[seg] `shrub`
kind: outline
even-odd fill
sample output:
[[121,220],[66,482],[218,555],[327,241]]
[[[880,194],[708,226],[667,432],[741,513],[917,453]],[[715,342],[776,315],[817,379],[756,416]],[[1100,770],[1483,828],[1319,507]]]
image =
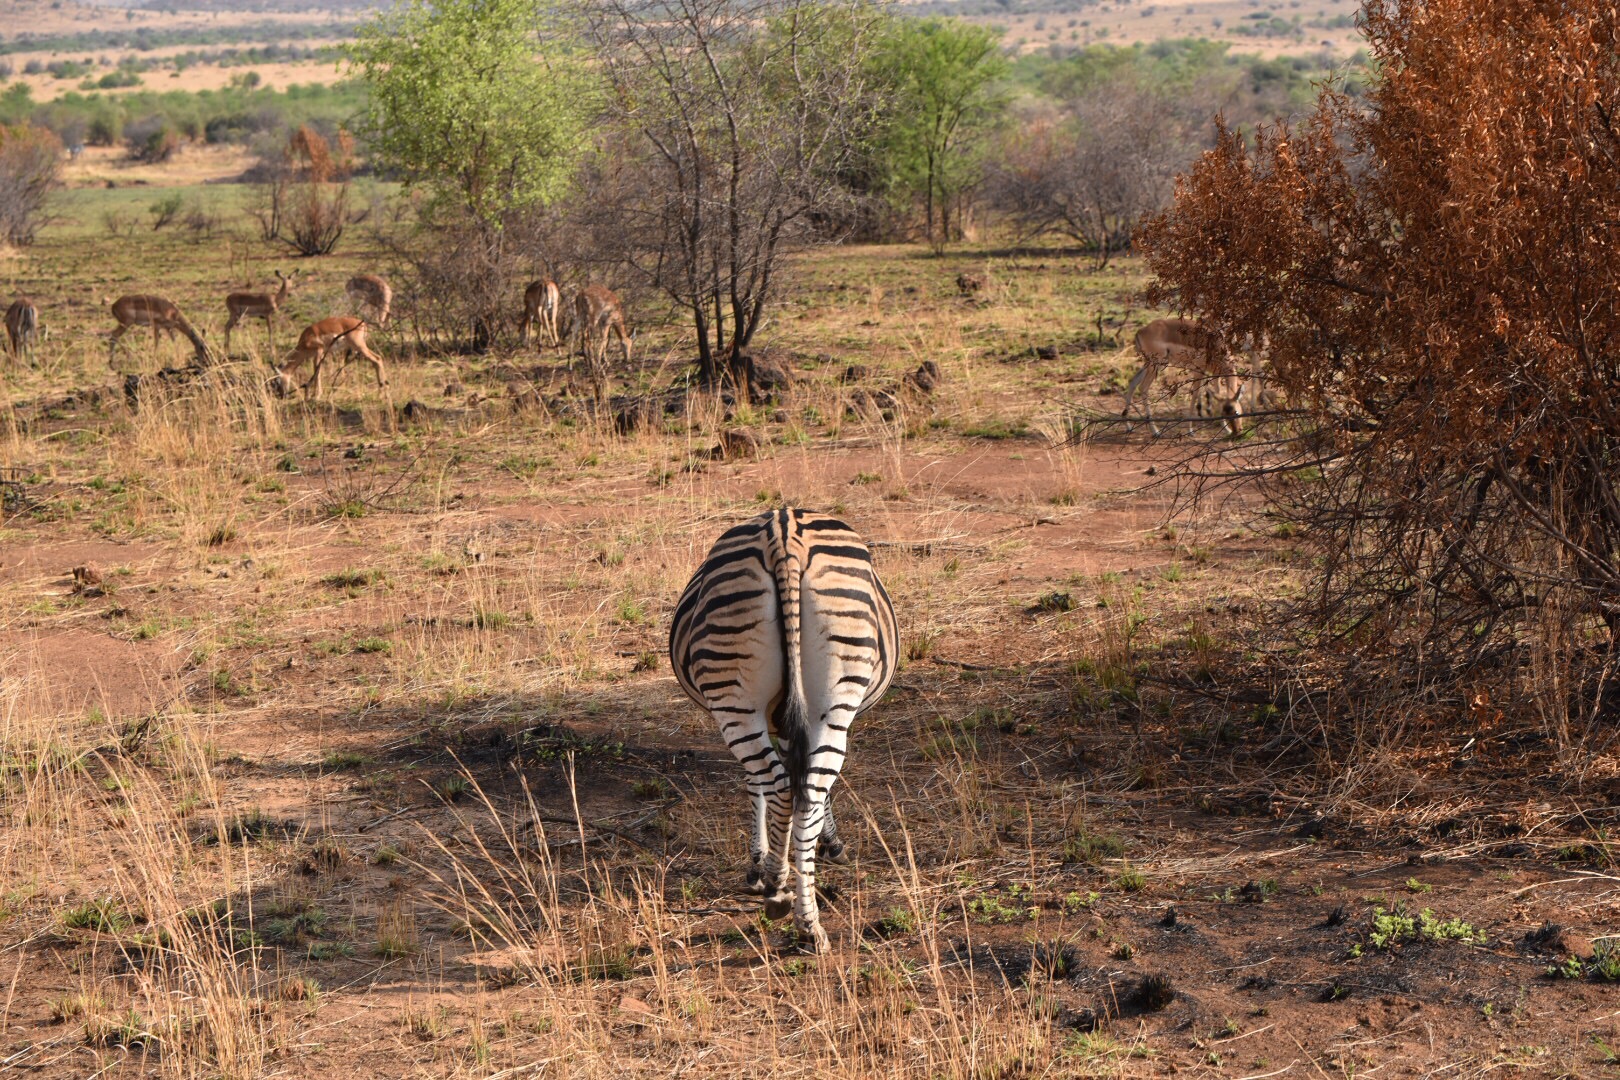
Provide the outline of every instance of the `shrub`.
[[59,138],[47,129],[24,123],[11,127],[0,125],[0,240],[20,246],[31,243],[41,222],[41,212],[47,195],[60,181],[62,144]]
[[1459,699],[1493,710],[1516,700],[1560,734],[1620,712],[1613,674],[1620,656],[1620,413],[1620,319],[1620,130],[1612,110],[1620,98],[1620,29],[1599,0],[1471,0],[1421,6],[1375,0],[1365,10],[1365,30],[1380,78],[1363,104],[1327,88],[1307,123],[1263,128],[1252,140],[1228,130],[1180,183],[1175,204],[1139,236],[1159,281],[1152,300],[1200,318],[1230,341],[1266,340],[1277,382],[1313,419],[1314,435],[1264,462],[1276,505],[1316,549],[1314,585],[1286,613],[1347,686],[1385,693],[1384,701]]

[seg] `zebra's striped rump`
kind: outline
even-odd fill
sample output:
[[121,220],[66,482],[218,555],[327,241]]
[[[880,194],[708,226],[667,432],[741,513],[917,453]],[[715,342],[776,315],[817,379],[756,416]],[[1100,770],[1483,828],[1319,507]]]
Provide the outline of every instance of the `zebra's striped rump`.
[[819,949],[827,945],[815,901],[815,857],[819,841],[835,859],[840,849],[828,799],[843,766],[851,721],[882,697],[895,672],[899,635],[892,605],[872,565],[870,551],[851,527],[836,519],[800,509],[779,509],[749,520],[723,533],[691,580],[677,605],[671,629],[670,654],[675,675],[688,696],[711,713],[728,745],[746,771],[755,816],[750,852],[767,896],[766,913],[779,918],[789,907],[788,872],[790,863],[798,884],[790,900],[800,931]]

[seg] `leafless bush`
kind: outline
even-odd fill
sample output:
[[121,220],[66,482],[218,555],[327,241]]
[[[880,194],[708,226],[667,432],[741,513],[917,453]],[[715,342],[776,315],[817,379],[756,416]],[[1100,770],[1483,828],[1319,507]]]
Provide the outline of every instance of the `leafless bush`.
[[853,6],[804,7],[779,0],[693,0],[671,8],[608,0],[594,9],[590,28],[610,87],[609,113],[616,131],[593,167],[587,224],[603,249],[614,251],[638,281],[661,290],[693,319],[703,380],[715,383],[750,343],[776,290],[784,252],[817,238],[813,225],[847,197],[839,176],[854,158],[872,112],[865,60],[877,28],[875,12]]
[[380,231],[377,239],[389,251],[394,265],[389,274],[419,348],[429,351],[483,351],[503,335],[518,314],[525,285],[539,276],[584,283],[580,249],[587,244],[568,208],[549,209],[533,206],[505,213],[496,229],[484,220],[455,209],[440,207],[409,231]]
[[330,140],[307,124],[295,130],[284,145],[263,153],[245,177],[254,182],[253,196],[243,211],[256,222],[263,240],[280,240],[304,256],[329,255],[351,221],[348,205],[353,164],[353,137],[341,129]]
[[1016,128],[993,186],[995,201],[1027,235],[1059,234],[1080,242],[1094,253],[1097,267],[1105,266],[1114,253],[1129,249],[1131,236],[1139,221],[1168,202],[1176,173],[1188,162],[1194,149],[1184,120],[1161,94],[1124,80],[1115,80],[1068,104],[1063,113],[1038,117]]
[[289,140],[288,151],[293,177],[287,197],[284,240],[301,254],[308,256],[328,254],[333,250],[348,223],[349,180],[353,169],[353,140],[346,132],[340,130],[332,144],[309,126],[300,126]]
[[62,143],[49,129],[22,124],[12,127],[0,125],[0,240],[19,246],[31,244],[42,221],[42,211],[46,197],[60,180]]

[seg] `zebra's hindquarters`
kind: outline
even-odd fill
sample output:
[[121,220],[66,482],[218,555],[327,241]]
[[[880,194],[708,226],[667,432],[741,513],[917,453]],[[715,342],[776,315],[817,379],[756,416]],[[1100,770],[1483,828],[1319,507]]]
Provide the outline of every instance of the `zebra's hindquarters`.
[[879,699],[894,674],[898,637],[892,606],[873,569],[869,550],[850,527],[836,519],[797,509],[782,509],[746,521],[721,536],[682,594],[671,624],[671,664],[684,691],[712,714],[728,746],[748,773],[755,813],[750,855],[764,878],[768,915],[786,914],[790,864],[798,879],[791,902],[800,930],[818,947],[826,946],[814,894],[816,846],[824,836],[839,849],[827,799],[842,769],[852,719]]

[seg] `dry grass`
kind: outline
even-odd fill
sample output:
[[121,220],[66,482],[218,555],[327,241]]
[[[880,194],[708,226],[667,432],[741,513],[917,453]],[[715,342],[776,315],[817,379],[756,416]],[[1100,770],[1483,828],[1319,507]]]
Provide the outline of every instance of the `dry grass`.
[[[983,1077],[1262,1073],[1403,1061],[1480,1073],[1502,1060],[1480,1043],[1538,1047],[1548,1068],[1590,1065],[1590,1039],[1556,1014],[1581,985],[1534,983],[1545,960],[1460,947],[1388,958],[1403,983],[1346,954],[1375,895],[1409,876],[1403,835],[1450,859],[1479,859],[1514,835],[1522,861],[1424,867],[1436,907],[1506,939],[1550,914],[1596,927],[1614,914],[1601,809],[1580,792],[1504,791],[1495,764],[1460,766],[1433,726],[1329,738],[1311,701],[1277,716],[1240,695],[1244,613],[1299,581],[1293,545],[1253,529],[1240,502],[1165,529],[1168,492],[1140,489],[1145,468],[1180,452],[1143,441],[1064,446],[1069,400],[1106,408],[1124,372],[1116,343],[1084,344],[1100,311],[1121,340],[1136,269],[1105,277],[978,253],[938,261],[904,250],[850,249],[805,261],[774,338],[805,356],[806,384],[779,406],[726,408],[709,397],[630,435],[560,411],[508,409],[499,363],[532,365],[533,356],[411,363],[387,340],[394,400],[442,406],[448,381],[497,397],[498,405],[406,424],[352,371],[321,409],[271,399],[247,376],[129,407],[120,394],[64,404],[64,392],[108,381],[95,321],[59,316],[41,369],[12,377],[0,465],[28,478],[0,525],[0,985],[0,1059],[58,1076],[434,1075]],[[661,660],[669,607],[701,553],[726,524],[784,499],[842,512],[870,538],[900,615],[909,658],[888,701],[860,722],[838,809],[858,860],[825,873],[834,952],[812,957],[738,893],[746,857],[740,775],[706,720],[684,703]],[[247,242],[180,272],[195,252],[160,236],[116,257],[174,277],[177,300],[207,314]],[[926,358],[946,371],[939,393],[883,414],[855,411],[840,372],[859,361],[882,389]],[[646,374],[679,364],[679,330],[643,313]],[[48,234],[26,271],[46,297],[78,249]],[[726,426],[750,426],[766,443],[760,461],[716,461],[709,452]],[[316,306],[354,264],[317,266],[294,300]],[[952,280],[964,267],[992,278],[988,299],[959,301]],[[1377,995],[1423,1004],[1430,1038]],[[1350,1008],[1364,1009],[1381,1042],[1357,1045]],[[1520,1012],[1495,973],[1505,965],[1528,989]],[[1162,973],[1178,992],[1161,1012],[1145,981]],[[1340,930],[1308,932],[1341,903],[1356,913]],[[1458,1002],[1457,979],[1501,1011]],[[146,341],[126,368],[156,370]],[[85,563],[100,571],[89,588],[67,572]],[[1344,983],[1353,1006],[1318,1000]]]

